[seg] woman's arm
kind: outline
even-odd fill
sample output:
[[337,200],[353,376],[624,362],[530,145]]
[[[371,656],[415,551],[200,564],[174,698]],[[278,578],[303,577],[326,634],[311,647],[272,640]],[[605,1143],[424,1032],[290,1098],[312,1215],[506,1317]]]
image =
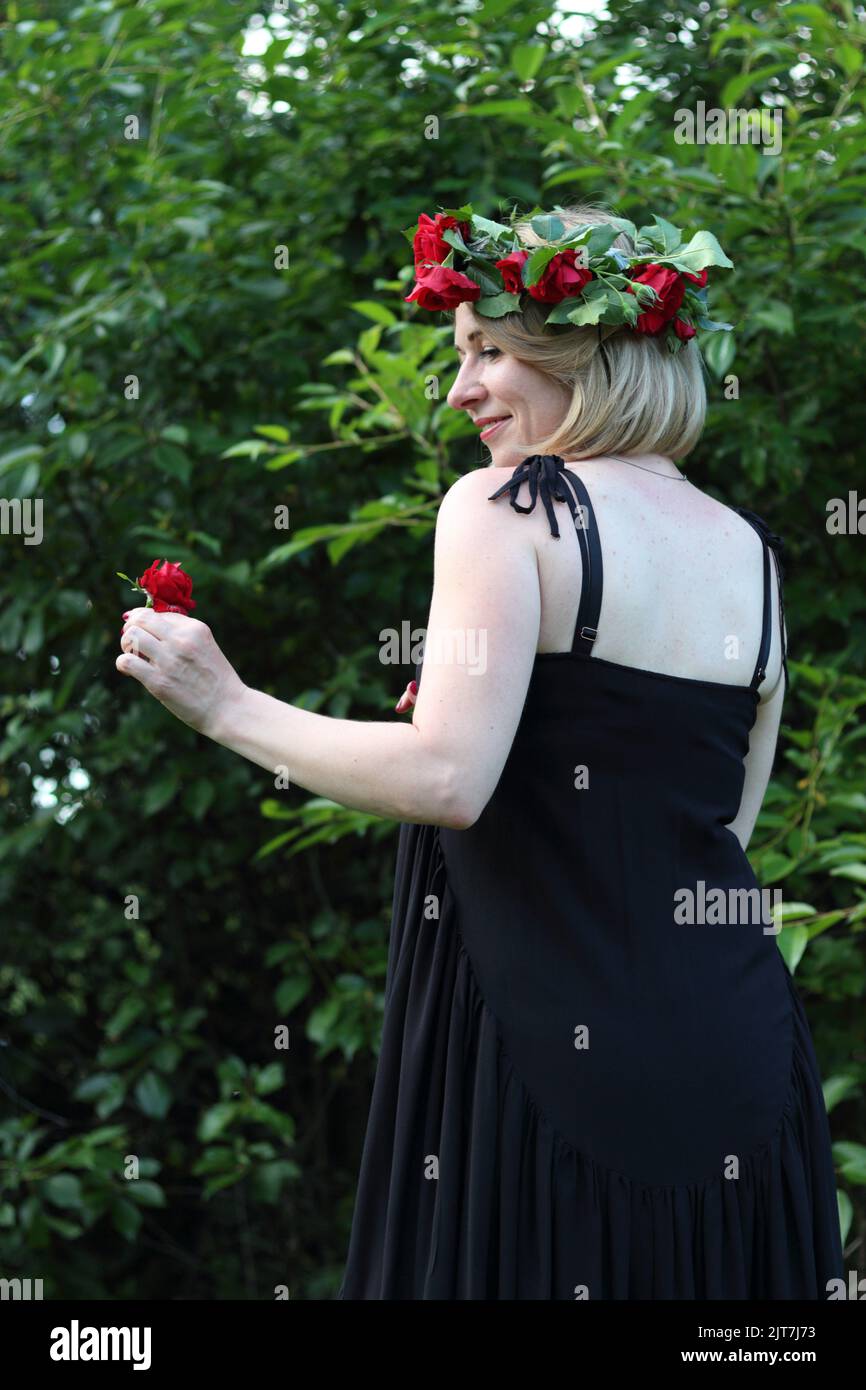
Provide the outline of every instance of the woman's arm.
[[455,769],[422,737],[414,724],[358,721],[324,716],[287,703],[254,688],[245,687],[215,713],[211,726],[202,729],[209,737],[275,775],[284,767],[289,782],[352,808],[406,821],[462,827],[463,814],[460,797],[460,779]]
[[[750,732],[748,752],[744,759],[744,783],[740,806],[734,819],[727,827],[738,837],[744,852],[748,849],[756,821],[765,796],[775,759],[785,688],[780,637],[778,625],[774,620],[768,657],[768,669],[777,673],[771,693],[758,703],[755,722]],[[779,612],[778,589],[778,577],[775,565],[771,565],[772,604],[770,612],[774,615]]]
[[424,668],[411,724],[334,719],[295,706],[243,685],[220,704],[201,732],[273,773],[285,767],[289,782],[350,807],[406,821],[466,828],[477,819],[496,787],[521,715],[534,661],[540,618],[540,593],[532,525],[521,525],[505,499],[486,500],[509,472],[483,468],[460,478],[445,495],[437,516],[434,557],[434,585],[425,640]]

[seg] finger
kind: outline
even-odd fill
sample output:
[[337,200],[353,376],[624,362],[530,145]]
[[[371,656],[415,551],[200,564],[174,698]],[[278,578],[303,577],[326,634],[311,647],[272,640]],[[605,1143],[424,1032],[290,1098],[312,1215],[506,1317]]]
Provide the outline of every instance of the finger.
[[138,680],[145,688],[150,689],[153,680],[154,670],[153,666],[143,658],[127,652],[122,652],[117,656],[115,665],[118,672],[122,674],[131,676]]
[[161,640],[155,635],[140,625],[136,624],[124,630],[121,636],[121,646],[124,651],[143,656],[151,660],[156,659],[162,646]]
[[124,625],[124,632],[133,627],[150,632],[160,641],[167,631],[160,620],[169,615],[157,613],[152,609],[147,609],[143,605],[130,610]]

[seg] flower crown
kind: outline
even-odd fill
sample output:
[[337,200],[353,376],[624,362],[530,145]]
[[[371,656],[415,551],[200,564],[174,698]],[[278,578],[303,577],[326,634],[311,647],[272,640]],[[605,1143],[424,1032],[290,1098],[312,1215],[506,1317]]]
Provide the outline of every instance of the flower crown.
[[[554,306],[545,323],[556,325],[616,325],[651,336],[664,336],[668,349],[676,354],[699,329],[708,331],[731,330],[731,324],[711,320],[707,311],[707,266],[734,268],[713,234],[701,229],[684,245],[680,230],[658,215],[638,230],[629,220],[610,216],[602,223],[582,223],[567,229],[562,217],[537,211],[521,217],[513,211],[508,225],[475,215],[470,205],[419,216],[417,226],[403,231],[413,246],[416,284],[405,300],[431,311],[451,310],[468,300],[478,315],[495,318],[520,309],[522,294]],[[544,245],[525,248],[515,228],[515,222],[527,220]],[[625,231],[636,249],[631,255],[611,245]]]

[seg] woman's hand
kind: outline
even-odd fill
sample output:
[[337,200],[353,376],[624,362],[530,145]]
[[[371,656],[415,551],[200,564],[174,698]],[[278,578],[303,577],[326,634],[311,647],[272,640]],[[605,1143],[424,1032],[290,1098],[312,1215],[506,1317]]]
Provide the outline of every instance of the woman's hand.
[[198,732],[209,735],[219,711],[247,688],[218,646],[208,625],[182,613],[161,612],[140,605],[128,612],[120,641],[122,652],[116,659],[116,669],[122,674],[133,676],[175,716]]
[[407,686],[405,691],[395,706],[396,711],[402,713],[414,707],[417,698],[418,686],[416,681],[412,679]]

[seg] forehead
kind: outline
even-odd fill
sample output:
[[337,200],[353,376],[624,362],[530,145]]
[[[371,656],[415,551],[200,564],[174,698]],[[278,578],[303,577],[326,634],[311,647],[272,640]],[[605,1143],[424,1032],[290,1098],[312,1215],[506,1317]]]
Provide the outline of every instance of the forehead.
[[476,319],[467,305],[461,303],[456,310],[454,325],[454,342],[459,355],[463,350],[462,343],[472,344],[485,336],[483,328],[479,326]]

